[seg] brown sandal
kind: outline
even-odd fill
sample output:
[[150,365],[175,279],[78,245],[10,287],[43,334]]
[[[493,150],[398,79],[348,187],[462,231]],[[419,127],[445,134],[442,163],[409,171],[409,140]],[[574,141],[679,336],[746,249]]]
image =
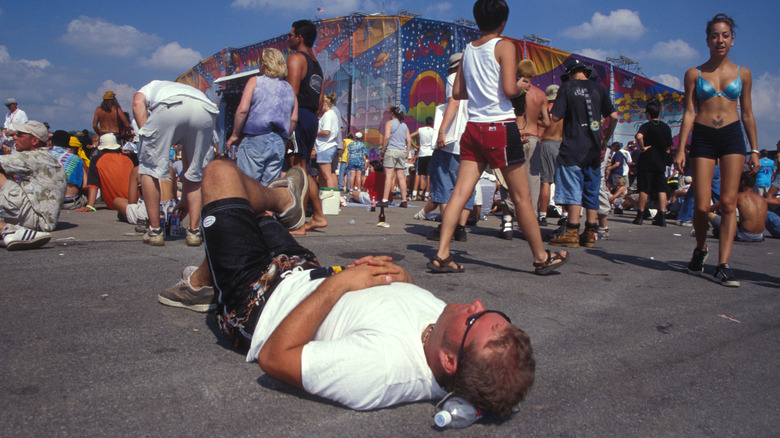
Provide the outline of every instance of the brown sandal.
[[[538,275],[548,275],[556,269],[564,264],[568,261],[568,251],[562,251],[551,254],[549,250],[546,250],[547,254],[547,260],[544,262],[533,262],[534,269],[534,273]],[[562,252],[566,252],[565,256],[560,253]]]
[[[443,259],[435,255],[432,261],[427,263],[427,267],[434,273],[461,273],[465,271],[464,267],[454,262],[451,255],[445,259]],[[450,266],[450,263],[455,263],[456,267]],[[438,262],[438,265],[434,264],[434,262]]]

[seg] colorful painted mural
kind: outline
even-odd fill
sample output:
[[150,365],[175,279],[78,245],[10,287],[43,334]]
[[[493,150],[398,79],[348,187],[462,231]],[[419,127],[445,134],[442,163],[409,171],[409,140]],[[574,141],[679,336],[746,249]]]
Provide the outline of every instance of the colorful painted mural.
[[[426,117],[433,116],[436,105],[444,102],[448,59],[451,54],[462,51],[467,44],[478,37],[479,30],[458,24],[403,16],[370,16],[355,14],[317,22],[318,37],[313,50],[323,70],[325,93],[335,93],[345,132],[363,131],[367,142],[374,145],[381,144],[381,128],[388,119],[390,106],[399,106],[407,115],[406,122],[412,132],[423,125]],[[600,83],[613,93],[613,100],[620,114],[620,122],[615,133],[616,140],[625,142],[631,138],[643,121],[643,106],[651,96],[661,100],[664,107],[662,118],[678,133],[681,117],[682,93],[643,77],[614,67],[607,63],[527,41],[507,38],[516,45],[519,57],[534,60],[538,74],[532,83],[543,89],[554,83],[559,84],[566,60],[574,58],[592,66]],[[199,88],[216,101],[226,99],[224,83],[221,93],[213,89],[214,79],[255,70],[263,48],[274,47],[289,55],[286,34],[242,48],[227,48],[203,61],[177,79]],[[232,102],[219,102],[228,111],[221,119],[230,124]]]

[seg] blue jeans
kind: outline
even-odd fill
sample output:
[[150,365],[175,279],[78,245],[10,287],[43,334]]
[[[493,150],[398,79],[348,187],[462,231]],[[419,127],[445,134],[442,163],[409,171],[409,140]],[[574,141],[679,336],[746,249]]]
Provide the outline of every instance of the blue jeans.
[[351,188],[350,187],[350,174],[347,168],[348,162],[340,162],[339,165],[338,188],[341,190],[343,189],[343,183],[344,177],[346,177],[347,185],[347,189]]
[[[460,162],[460,156],[437,149],[432,154],[430,165],[430,190],[431,200],[436,203],[448,203],[451,195],[456,183]],[[464,208],[470,210],[473,208],[475,199],[473,194]]]
[[246,135],[241,142],[240,146],[237,153],[237,165],[242,172],[266,186],[273,180],[280,176],[284,159],[285,151],[285,141],[278,133],[270,133],[258,135]]
[[780,216],[776,213],[772,211],[768,211],[766,220],[765,225],[766,230],[770,233],[773,238],[780,238]]

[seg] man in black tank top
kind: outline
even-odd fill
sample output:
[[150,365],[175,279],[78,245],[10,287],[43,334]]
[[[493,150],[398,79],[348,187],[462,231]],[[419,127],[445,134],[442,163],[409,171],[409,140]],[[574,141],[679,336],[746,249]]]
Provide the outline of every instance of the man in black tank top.
[[295,148],[287,153],[290,166],[302,167],[309,175],[308,197],[313,209],[312,220],[303,227],[293,232],[294,235],[303,235],[307,230],[326,227],[327,222],[323,214],[317,185],[314,179],[310,174],[311,162],[318,126],[318,111],[321,105],[323,80],[323,72],[313,53],[312,48],[317,36],[317,30],[314,24],[308,20],[301,20],[293,23],[292,28],[288,36],[288,47],[296,52],[291,54],[287,58],[288,75],[286,79],[293,89],[297,97],[298,105],[298,121],[295,127]]

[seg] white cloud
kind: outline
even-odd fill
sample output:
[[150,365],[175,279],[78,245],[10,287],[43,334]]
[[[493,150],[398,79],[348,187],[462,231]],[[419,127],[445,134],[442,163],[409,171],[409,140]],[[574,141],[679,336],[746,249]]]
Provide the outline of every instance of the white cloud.
[[182,48],[178,42],[173,42],[166,45],[158,47],[152,55],[148,58],[142,58],[138,63],[143,66],[160,69],[180,71],[187,70],[202,60],[203,56],[198,52],[189,48]]
[[605,50],[599,49],[592,49],[586,48],[577,52],[578,54],[592,59],[601,61],[605,61],[607,56],[609,56],[609,52]]
[[324,2],[321,0],[299,0],[295,1],[283,0],[234,0],[231,5],[238,8],[262,10],[269,8],[279,10],[301,11],[308,12],[313,16],[317,8],[321,7],[325,10],[321,15],[332,17],[342,15],[357,10],[363,10],[365,6],[373,3],[371,2],[356,0],[329,0]]
[[564,30],[563,35],[574,38],[589,39],[614,40],[625,39],[637,40],[643,35],[646,29],[642,23],[638,12],[624,9],[610,11],[609,15],[604,15],[598,12],[594,13],[590,22],[586,22],[578,26]]
[[697,50],[696,50],[686,42],[677,38],[676,40],[662,41],[656,43],[647,55],[649,58],[659,59],[680,64],[687,64],[694,61],[700,56]]
[[650,79],[654,81],[678,90],[682,91],[683,85],[681,79],[676,76],[668,74],[662,74],[650,77]]
[[158,36],[142,32],[132,26],[126,25],[118,25],[99,18],[88,17],[83,15],[68,24],[66,33],[60,37],[62,41],[72,46],[89,53],[100,55],[123,57],[131,56],[158,45],[161,41]]
[[759,143],[758,148],[772,150],[774,145],[780,137],[780,75],[774,75],[766,72],[759,77],[753,77],[752,98],[752,105],[757,127]]

